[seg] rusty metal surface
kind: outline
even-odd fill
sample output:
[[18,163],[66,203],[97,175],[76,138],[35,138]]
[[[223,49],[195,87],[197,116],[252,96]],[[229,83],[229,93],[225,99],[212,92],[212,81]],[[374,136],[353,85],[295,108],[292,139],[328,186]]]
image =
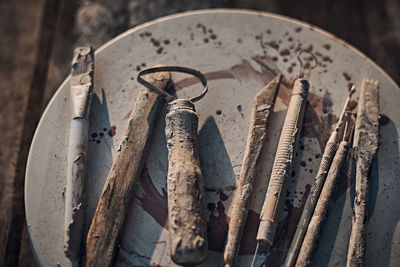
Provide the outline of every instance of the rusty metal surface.
[[[186,66],[195,68],[205,73],[209,81],[209,93],[195,106],[199,116],[199,156],[205,184],[206,218],[208,222],[209,251],[207,260],[201,266],[220,266],[223,262],[223,250],[229,219],[229,212],[236,181],[240,171],[247,137],[252,100],[258,91],[280,72],[284,74],[266,144],[261,152],[255,187],[255,197],[251,204],[238,259],[238,265],[249,265],[255,248],[259,214],[267,185],[281,128],[291,94],[290,88],[300,68],[294,52],[299,48],[310,50],[319,58],[320,66],[310,75],[310,89],[302,136],[288,188],[288,196],[276,235],[276,240],[267,260],[267,266],[277,266],[283,262],[320,161],[320,155],[341,110],[349,86],[353,83],[360,88],[363,76],[379,80],[380,87],[381,125],[380,145],[377,161],[372,170],[366,260],[367,266],[397,266],[400,262],[400,230],[397,226],[400,215],[399,197],[400,179],[398,132],[400,125],[400,90],[390,78],[370,60],[342,41],[309,25],[271,14],[245,11],[215,10],[180,14],[142,25],[123,34],[104,45],[96,52],[95,89],[90,114],[86,201],[88,206],[86,217],[86,231],[92,217],[103,186],[122,137],[139,85],[134,79],[141,68],[157,64]],[[64,192],[70,115],[69,81],[67,77],[48,106],[37,129],[31,148],[27,169],[25,195],[27,219],[33,247],[38,260],[43,266],[70,265],[63,253]],[[163,120],[159,120],[135,200],[128,212],[127,225],[117,258],[117,266],[174,266],[169,255],[167,220],[166,178],[168,162]],[[352,200],[355,191],[351,178],[344,174],[339,181],[337,196],[327,219],[314,260],[314,266],[345,264],[348,240],[351,228]],[[197,93],[200,85],[195,79],[175,76],[177,97],[187,97]],[[265,260],[265,256],[259,256],[257,265]],[[350,103],[355,112],[357,100]]]

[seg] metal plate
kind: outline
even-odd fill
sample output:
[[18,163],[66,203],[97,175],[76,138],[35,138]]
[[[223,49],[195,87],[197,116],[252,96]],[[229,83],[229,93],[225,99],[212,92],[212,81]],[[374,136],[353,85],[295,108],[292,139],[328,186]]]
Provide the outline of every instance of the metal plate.
[[[299,47],[311,51],[319,58],[320,66],[312,72],[310,79],[311,87],[301,143],[290,183],[288,196],[275,243],[267,260],[267,266],[277,266],[283,261],[320,160],[321,151],[346,98],[349,82],[360,87],[363,76],[379,80],[382,119],[379,155],[371,177],[370,215],[367,245],[367,266],[394,266],[400,264],[399,190],[400,192],[398,131],[400,124],[400,90],[392,80],[370,60],[346,43],[312,26],[290,19],[266,13],[231,10],[209,10],[174,15],[139,26],[117,37],[97,50],[95,60],[95,93],[91,109],[88,156],[89,160],[86,180],[87,228],[94,213],[95,207],[122,136],[139,87],[135,79],[139,69],[159,64],[188,66],[198,69],[207,75],[209,82],[209,93],[195,105],[200,116],[199,129],[200,158],[205,181],[209,242],[208,260],[200,266],[223,266],[222,252],[229,220],[229,211],[237,177],[240,171],[248,128],[252,100],[256,93],[279,72],[284,73],[285,81],[280,90],[267,141],[263,150],[257,174],[257,184],[242,243],[238,266],[249,265],[254,250],[258,219],[290,93],[290,87],[300,68],[294,51]],[[63,252],[64,222],[64,192],[70,116],[69,77],[67,78],[50,102],[38,126],[31,148],[27,167],[25,192],[26,214],[33,247],[39,263],[44,266],[70,266]],[[151,148],[133,204],[129,209],[123,237],[117,258],[117,266],[174,266],[169,256],[166,189],[167,153],[164,131],[164,120],[160,119],[153,137]],[[341,179],[335,203],[330,210],[314,260],[313,266],[345,265],[347,245],[351,227],[352,203],[354,192],[351,178],[344,174]],[[178,97],[189,97],[200,87],[193,78],[175,77]],[[266,259],[264,254],[258,258],[257,266]]]

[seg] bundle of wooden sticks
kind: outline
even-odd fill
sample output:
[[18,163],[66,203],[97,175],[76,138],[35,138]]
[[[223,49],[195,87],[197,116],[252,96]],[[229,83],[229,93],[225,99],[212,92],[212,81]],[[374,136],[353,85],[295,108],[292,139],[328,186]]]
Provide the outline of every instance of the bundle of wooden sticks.
[[[132,200],[148,149],[155,122],[158,118],[165,99],[168,103],[165,131],[168,149],[168,211],[171,257],[176,264],[185,266],[198,264],[204,261],[207,255],[207,230],[204,209],[204,186],[198,153],[197,134],[198,118],[194,103],[202,98],[208,91],[206,78],[199,72],[189,68],[160,66],[139,72],[138,81],[142,86],[129,119],[124,138],[120,145],[102,192],[87,237],[83,231],[82,210],[84,206],[82,194],[84,185],[89,110],[93,88],[94,55],[90,46],[76,49],[72,66],[71,89],[73,108],[69,149],[66,197],[65,232],[65,252],[74,264],[79,264],[85,246],[87,266],[112,266],[117,252],[127,210]],[[326,145],[321,162],[285,261],[284,266],[308,266],[312,261],[312,254],[315,249],[332,201],[339,176],[347,161],[350,148],[354,151],[356,166],[356,190],[351,235],[349,239],[347,266],[362,266],[364,262],[369,170],[378,148],[379,125],[378,120],[379,108],[378,81],[363,79],[360,89],[357,115],[347,111],[347,106],[355,87],[350,90],[341,115]],[[258,241],[252,264],[256,265],[258,246],[272,247],[287,191],[289,176],[301,131],[310,86],[308,79],[312,68],[303,68],[301,60],[302,69],[293,86],[292,94],[282,129],[269,182],[260,216],[260,223],[256,239]],[[283,75],[278,75],[254,97],[246,148],[237,188],[233,198],[230,223],[224,253],[225,266],[235,265],[256,179],[255,170],[265,139],[277,94]],[[171,79],[171,72],[182,72],[196,76],[205,88],[198,96],[189,99],[177,99],[167,92]]]

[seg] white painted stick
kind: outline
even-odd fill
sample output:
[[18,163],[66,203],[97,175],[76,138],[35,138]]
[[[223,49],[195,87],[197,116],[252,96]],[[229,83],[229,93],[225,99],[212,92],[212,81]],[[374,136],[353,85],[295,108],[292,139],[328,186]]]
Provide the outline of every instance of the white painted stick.
[[72,67],[70,83],[72,106],[72,119],[70,128],[70,132],[67,174],[67,184],[65,194],[65,239],[64,250],[66,255],[71,261],[75,263],[79,261],[81,244],[85,217],[84,210],[83,196],[84,180],[86,169],[86,155],[88,136],[88,122],[90,105],[93,92],[93,80],[94,62],[93,49],[90,47],[78,47],[74,52],[74,57],[72,63]]

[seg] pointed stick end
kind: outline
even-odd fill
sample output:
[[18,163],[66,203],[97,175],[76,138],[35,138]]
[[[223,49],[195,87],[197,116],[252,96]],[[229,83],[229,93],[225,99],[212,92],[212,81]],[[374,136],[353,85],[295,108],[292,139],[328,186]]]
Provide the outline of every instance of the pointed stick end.
[[254,255],[252,260],[251,267],[254,267],[255,265],[255,260],[256,260],[259,248],[260,242],[257,242],[257,244]]
[[356,90],[355,84],[354,86],[353,84],[349,92],[348,97],[352,97],[351,96]]

